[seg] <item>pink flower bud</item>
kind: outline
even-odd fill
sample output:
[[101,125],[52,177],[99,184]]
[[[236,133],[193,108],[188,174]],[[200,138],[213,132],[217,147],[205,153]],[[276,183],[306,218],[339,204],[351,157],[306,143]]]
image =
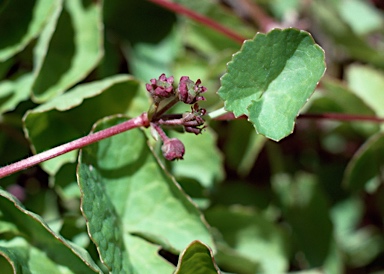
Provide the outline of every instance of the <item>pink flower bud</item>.
[[161,150],[162,148],[163,155],[166,159],[172,161],[176,159],[183,159],[183,156],[185,152],[185,148],[183,144],[179,139],[175,138],[169,138],[171,139],[166,139],[163,144]]

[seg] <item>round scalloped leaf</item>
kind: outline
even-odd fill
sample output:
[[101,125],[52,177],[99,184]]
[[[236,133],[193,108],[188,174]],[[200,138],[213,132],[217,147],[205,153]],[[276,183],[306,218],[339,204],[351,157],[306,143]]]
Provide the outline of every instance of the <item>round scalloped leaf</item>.
[[247,114],[249,120],[254,126],[257,132],[271,139],[278,141],[292,133],[296,116],[313,92],[317,84],[325,71],[325,59],[323,50],[316,44],[309,33],[291,28],[286,30],[275,29],[267,34],[258,33],[253,40],[245,41],[240,51],[234,55],[232,61],[228,63],[227,73],[221,79],[221,87],[218,92],[219,96],[225,101],[225,109],[234,113],[236,117]]

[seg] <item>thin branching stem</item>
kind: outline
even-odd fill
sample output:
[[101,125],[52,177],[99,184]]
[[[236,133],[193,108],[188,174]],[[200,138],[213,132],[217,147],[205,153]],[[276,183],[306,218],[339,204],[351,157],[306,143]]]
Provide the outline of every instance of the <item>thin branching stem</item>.
[[160,117],[166,112],[170,109],[177,103],[179,102],[179,100],[178,96],[175,96],[174,98],[163,107],[156,112],[151,119],[151,121],[155,121],[156,120]]
[[225,27],[213,20],[209,18],[195,12],[183,6],[170,1],[162,0],[147,0],[161,6],[178,14],[184,15],[192,19],[225,35],[231,39],[241,44],[242,44],[245,38],[233,31]]
[[297,118],[310,119],[323,119],[330,120],[347,121],[351,122],[356,121],[363,121],[377,123],[384,123],[384,118],[376,117],[377,116],[361,115],[350,114],[336,113],[305,113],[307,114],[302,114]]
[[147,117],[147,113],[143,113],[143,114],[137,117],[131,119],[127,121],[111,127],[91,134],[75,140],[40,153],[30,157],[0,168],[0,178],[5,177],[17,172],[33,166],[48,160],[66,153],[86,146],[101,140],[115,135],[137,127],[149,127],[149,122]]
[[[344,121],[352,122],[357,121],[362,121],[376,123],[384,123],[384,118],[374,116],[364,115],[347,114],[339,113],[307,113],[303,114],[299,114],[298,118],[303,119],[318,119]],[[213,112],[208,116],[214,120],[225,120],[246,119],[247,115],[243,115],[236,118],[234,114],[230,112],[226,112],[220,109],[217,113]]]

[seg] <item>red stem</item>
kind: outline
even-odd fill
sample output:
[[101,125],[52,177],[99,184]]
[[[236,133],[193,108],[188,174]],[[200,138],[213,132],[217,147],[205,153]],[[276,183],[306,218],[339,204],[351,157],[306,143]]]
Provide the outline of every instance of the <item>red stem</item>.
[[147,0],[161,6],[178,14],[181,14],[186,16],[211,28],[214,29],[230,38],[235,41],[241,44],[242,44],[245,39],[245,38],[233,31],[221,25],[215,21],[209,18],[184,7],[184,6],[171,2],[164,0]]
[[376,116],[360,115],[349,114],[335,113],[318,113],[320,114],[312,113],[305,113],[307,114],[302,114],[297,118],[312,119],[325,119],[329,120],[348,121],[364,121],[378,123],[382,123],[384,122],[384,118],[374,117]]
[[[384,118],[374,117],[376,116],[360,115],[349,114],[335,113],[318,113],[320,114],[312,113],[304,113],[306,114],[302,114],[297,118],[306,119],[325,119],[329,120],[348,121],[364,121],[376,123],[384,123]],[[229,112],[228,112],[214,119],[215,120],[225,120],[246,119],[247,117],[248,116],[243,115],[236,118],[233,113]]]
[[94,133],[64,144],[48,150],[6,166],[0,168],[0,178],[5,177],[22,170],[28,168],[45,161],[69,152],[86,146],[101,140],[115,135],[134,128],[141,127],[149,127],[149,122],[147,117],[147,113],[144,113],[139,116],[122,123],[100,131]]
[[151,126],[156,130],[160,137],[163,143],[169,139],[169,138],[158,124],[154,123],[151,123]]

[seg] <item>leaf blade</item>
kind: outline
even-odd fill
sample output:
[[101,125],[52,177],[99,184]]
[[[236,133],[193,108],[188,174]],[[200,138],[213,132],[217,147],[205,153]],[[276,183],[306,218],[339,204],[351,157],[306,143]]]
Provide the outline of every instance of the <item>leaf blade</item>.
[[[112,269],[119,269],[121,265],[114,261],[105,244],[105,239],[110,239],[115,248],[109,247],[110,250],[119,248],[122,250],[123,270],[134,271],[141,268],[138,262],[131,259],[131,253],[137,252],[128,243],[132,242],[132,236],[138,237],[148,243],[138,243],[144,248],[148,248],[148,260],[156,260],[158,265],[161,259],[158,254],[153,254],[147,244],[152,243],[172,252],[180,252],[192,241],[198,239],[213,247],[213,241],[201,214],[186,196],[171,176],[164,171],[147,145],[145,135],[138,129],[134,129],[101,141],[82,150],[78,168],[79,176],[79,184],[82,191],[82,207],[83,213],[87,220],[90,234],[100,251],[102,257]],[[96,131],[126,120],[122,117],[112,117],[101,121],[95,128]],[[112,214],[115,221],[104,222],[104,218],[111,218]],[[166,269],[169,263],[163,260],[161,267]],[[110,231],[114,231],[112,236]]]
[[267,34],[258,33],[253,40],[246,41],[239,52],[234,55],[232,61],[228,63],[227,73],[221,79],[222,85],[218,92],[219,96],[224,100],[226,110],[234,112],[235,116],[247,115],[258,133],[277,141],[292,133],[295,119],[300,110],[313,92],[318,82],[325,72],[324,52],[313,40],[309,33],[293,29],[275,29]]

